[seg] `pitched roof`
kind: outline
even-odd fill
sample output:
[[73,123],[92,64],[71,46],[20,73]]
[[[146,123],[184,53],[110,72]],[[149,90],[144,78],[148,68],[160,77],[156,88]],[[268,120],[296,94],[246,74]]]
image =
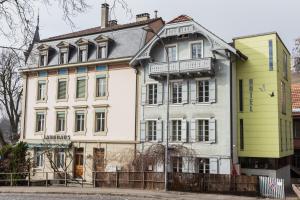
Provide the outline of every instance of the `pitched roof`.
[[192,18],[186,15],[181,15],[175,18],[169,22],[167,23],[169,24],[182,22],[194,20]]
[[119,25],[114,25],[110,27],[105,28],[97,27],[92,28],[79,31],[61,35],[56,36],[44,39],[39,42],[45,42],[57,40],[66,39],[70,38],[84,36],[99,33],[107,32],[112,31],[129,28],[145,25],[159,20],[162,20],[162,18],[154,18],[156,19],[151,19],[142,21],[125,24]]
[[291,94],[292,92],[291,96],[292,94],[292,105],[293,113],[295,110],[299,110],[298,113],[300,110],[300,83],[295,83],[297,84],[292,84],[292,88],[290,89],[292,89]]

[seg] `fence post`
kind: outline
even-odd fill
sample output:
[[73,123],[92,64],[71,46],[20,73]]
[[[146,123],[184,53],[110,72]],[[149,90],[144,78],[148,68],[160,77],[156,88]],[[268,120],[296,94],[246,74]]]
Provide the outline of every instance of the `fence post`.
[[118,169],[116,172],[116,188],[118,188]]
[[64,175],[65,181],[65,187],[67,187],[67,172],[65,172],[65,177]]
[[145,189],[145,171],[143,171],[142,174],[142,182],[143,180],[142,185],[142,189]]
[[46,172],[46,187],[48,187],[48,172]]
[[13,186],[13,175],[14,174],[10,173],[10,186]]
[[95,188],[96,187],[96,183],[94,182],[96,182],[95,177],[96,179],[96,172],[92,172],[93,174],[93,187]]
[[28,187],[30,187],[30,171],[28,174]]

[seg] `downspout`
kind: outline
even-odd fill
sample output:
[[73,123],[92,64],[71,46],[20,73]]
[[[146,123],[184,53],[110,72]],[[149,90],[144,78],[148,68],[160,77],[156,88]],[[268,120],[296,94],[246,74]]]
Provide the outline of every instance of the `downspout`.
[[22,119],[22,130],[21,135],[22,133],[21,139],[24,140],[25,138],[26,122],[26,118],[27,102],[27,90],[28,78],[28,74],[24,73],[25,77],[25,81],[23,97]]
[[134,152],[134,159],[136,159],[137,149],[137,144],[136,142],[138,138],[137,135],[138,135],[137,130],[138,130],[137,128],[138,122],[137,124],[138,116],[138,106],[139,108],[138,101],[138,85],[139,81],[138,78],[139,80],[138,73],[139,73],[137,69],[134,66],[133,68],[135,71],[136,78],[136,82],[135,91],[136,89],[135,98],[135,128],[134,133],[135,131],[135,137]]
[[233,100],[232,93],[233,95],[232,88],[232,79],[233,81],[232,74],[233,70],[232,69],[232,65],[233,67],[232,63],[231,54],[230,55],[230,133],[231,131],[230,138],[230,154],[232,161],[232,169],[234,168],[233,157],[233,110],[232,112],[233,104]]

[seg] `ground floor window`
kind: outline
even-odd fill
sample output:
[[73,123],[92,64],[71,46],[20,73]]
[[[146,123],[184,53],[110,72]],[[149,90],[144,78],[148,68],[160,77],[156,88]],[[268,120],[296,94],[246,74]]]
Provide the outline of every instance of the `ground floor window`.
[[64,169],[65,165],[65,154],[64,149],[58,149],[56,153],[56,164],[57,168],[59,168]]
[[182,172],[182,157],[173,157],[172,160],[172,166],[173,170],[171,171],[176,172]]
[[209,159],[207,158],[198,158],[198,172],[204,174],[208,174],[210,171],[210,166]]
[[38,168],[42,168],[44,165],[44,153],[42,148],[36,148],[35,151],[35,167]]

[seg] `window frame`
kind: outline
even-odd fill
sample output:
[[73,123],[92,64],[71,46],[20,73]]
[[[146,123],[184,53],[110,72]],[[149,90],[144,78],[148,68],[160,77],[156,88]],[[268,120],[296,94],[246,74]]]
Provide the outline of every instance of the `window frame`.
[[[55,132],[58,133],[66,133],[67,131],[67,117],[68,111],[65,109],[56,109],[55,115],[56,113],[55,128]],[[64,130],[62,131],[58,131],[58,114],[60,113],[64,113]]]
[[[203,59],[204,57],[204,40],[196,40],[198,41],[193,41],[189,43],[190,53],[190,59],[195,60],[199,59]],[[201,49],[202,47],[201,52],[201,57],[199,58],[193,58],[193,48],[192,50],[194,44],[201,44]]]
[[[57,84],[56,89],[56,101],[59,102],[64,102],[68,101],[68,97],[69,95],[68,93],[69,79],[68,75],[58,75],[56,83]],[[66,82],[66,87],[65,98],[63,99],[59,99],[59,83],[61,80],[65,80]]]
[[[197,78],[199,79],[195,79],[196,83],[196,104],[211,104],[210,99],[210,79],[206,78]],[[200,95],[199,91],[200,87],[199,84],[200,86],[200,82],[204,82],[202,81],[208,82],[208,101],[204,101],[202,102],[198,101],[200,100]],[[207,91],[203,91],[204,93]],[[205,99],[205,95],[203,98]]]
[[[36,93],[36,101],[39,103],[46,103],[48,99],[48,77],[43,77],[45,78],[38,78],[37,81],[36,86],[37,84]],[[39,99],[39,90],[40,82],[45,82],[45,90],[44,99]]]
[[[43,149],[39,147],[37,149],[37,146],[34,150],[35,157],[34,161],[35,159],[35,167],[33,168],[37,169],[41,169],[44,168],[45,164],[45,157],[43,151]],[[38,157],[40,157],[39,161],[42,161],[38,163]],[[42,163],[41,164],[41,165],[38,164]]]
[[[210,174],[210,159],[208,158],[197,158],[197,163],[198,173],[203,174]],[[207,161],[209,162],[205,162],[201,163],[201,160]],[[202,171],[203,171],[203,173],[199,172]],[[207,167],[208,165],[208,169]]]
[[[158,126],[157,119],[148,119],[145,121],[146,125],[145,129],[146,133],[146,141],[149,142],[157,142],[158,140],[157,130]],[[149,137],[149,123],[155,123],[155,129],[152,130],[152,134],[151,134],[152,136],[150,141]],[[153,139],[154,138],[156,139]]]
[[281,92],[280,96],[281,106],[281,113],[284,115],[288,114],[287,113],[287,92],[286,83],[283,81],[281,81],[280,86],[281,91],[279,92]]
[[[171,97],[170,100],[169,99],[171,105],[181,105],[185,104],[183,102],[183,82],[184,84],[183,80],[173,80],[175,81],[170,81],[170,96]],[[174,103],[174,101],[173,94],[174,96],[173,88],[174,84],[178,84],[180,83],[181,85],[181,97],[179,97],[178,93],[178,89],[177,88],[177,92],[176,99],[177,97],[177,102]],[[181,102],[178,102],[179,98],[180,98],[181,98]]]
[[[106,106],[100,105],[96,105],[98,106],[94,106],[94,110],[93,113],[94,117],[92,118],[94,118],[93,123],[93,130],[94,136],[106,136],[108,131],[108,111]],[[97,124],[97,120],[96,115],[98,113],[104,113],[105,116],[104,121],[104,131],[97,131],[96,128]]]
[[[57,150],[56,148],[55,157],[55,163],[58,169],[61,170],[65,169],[66,159],[66,157],[65,152],[63,148],[58,148]],[[63,165],[62,167],[61,162],[63,160]],[[63,159],[60,159],[62,158],[63,156]],[[58,161],[59,159],[59,163]]]
[[[210,134],[209,128],[210,118],[197,118],[195,119],[196,127],[196,142],[201,143],[210,143],[210,142],[209,138]],[[209,140],[205,140],[206,136],[205,133],[205,129],[204,132],[204,136],[202,137],[205,139],[201,141],[200,138],[199,125],[199,121],[206,121],[208,122],[207,127],[207,135],[208,133],[207,138]],[[206,125],[202,126],[205,127],[205,126]]]
[[[166,52],[167,51],[169,50],[167,49],[174,47],[176,50],[176,56],[175,60],[172,60],[172,62],[169,58],[169,62],[171,63],[174,62],[178,62],[179,58],[178,45],[177,43],[173,43],[175,44],[171,44],[165,45],[165,49],[163,50],[164,54],[165,61],[167,62],[167,56],[168,56]],[[170,55],[169,56],[170,58]]]
[[[97,59],[101,60],[106,59],[107,59],[108,55],[108,42],[99,42],[97,45]],[[99,56],[100,54],[100,48],[102,48],[105,47],[105,53],[104,57],[99,58],[101,57]],[[101,54],[102,56],[102,53]]]
[[[85,135],[85,134],[87,130],[87,110],[86,106],[82,107],[75,107],[74,114],[74,133],[75,137],[77,135]],[[77,113],[82,113],[84,117],[84,121],[83,124],[84,122],[83,126],[84,124],[83,130],[77,130]]]
[[288,80],[288,55],[284,49],[283,51],[283,78],[286,80]]
[[[172,118],[174,119],[170,119],[170,133],[171,133],[169,137],[170,137],[170,142],[173,143],[178,143],[182,142],[182,135],[183,119],[181,118]],[[178,124],[177,122],[176,129],[176,140],[172,139],[174,138],[173,133],[173,122],[175,121],[179,122],[180,120],[180,130],[179,130],[178,125]],[[179,131],[180,131],[180,140],[178,140],[179,136]]]
[[[174,157],[173,156],[171,160],[172,162],[172,172],[175,173],[182,173],[183,171],[183,157],[175,156]],[[173,165],[176,164],[176,167]],[[174,170],[175,169],[177,170]]]
[[[83,74],[79,74],[75,76],[75,95],[74,93],[75,97],[75,101],[86,101],[88,97],[88,77],[87,73]],[[84,95],[86,96],[83,97],[77,97],[77,93],[78,81],[80,79],[85,79],[85,91]]]
[[[96,72],[94,76],[94,85],[95,83],[94,96],[95,100],[106,100],[108,98],[108,94],[109,90],[108,92],[109,76],[108,69],[101,71],[96,71]],[[105,96],[97,96],[98,91],[96,90],[98,89],[97,85],[97,81],[98,77],[96,76],[101,76],[101,75],[105,76]]]
[[[158,104],[158,83],[154,82],[150,82],[146,84],[146,105],[153,106],[159,105]],[[150,87],[149,89],[150,85],[156,85],[156,97],[156,103],[155,103],[150,104],[150,97],[149,99],[150,95],[150,91],[149,93]],[[153,92],[153,97],[155,97],[155,92]],[[155,102],[154,100],[155,100],[154,98],[153,103],[154,102]]]
[[[37,108],[35,111],[34,132],[35,135],[42,135],[46,133],[47,121],[47,112],[46,108]],[[37,125],[38,121],[38,114],[42,114],[44,115],[43,130],[39,130],[38,132],[38,123]]]

